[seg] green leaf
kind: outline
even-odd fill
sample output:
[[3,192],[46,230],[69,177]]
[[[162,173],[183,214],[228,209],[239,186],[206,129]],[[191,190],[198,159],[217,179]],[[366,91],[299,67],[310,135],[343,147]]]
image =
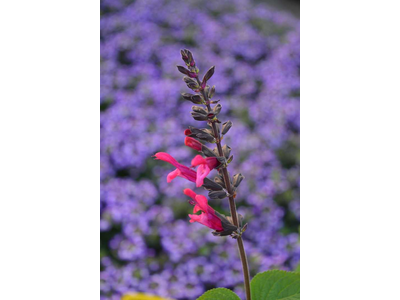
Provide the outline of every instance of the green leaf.
[[300,264],[298,264],[298,265],[294,272],[300,273]]
[[224,288],[217,288],[209,290],[202,295],[197,300],[239,300],[241,299],[232,291],[228,289]]
[[251,291],[252,299],[259,300],[296,300],[300,299],[300,274],[298,273],[276,270],[269,271],[257,274],[251,281]]

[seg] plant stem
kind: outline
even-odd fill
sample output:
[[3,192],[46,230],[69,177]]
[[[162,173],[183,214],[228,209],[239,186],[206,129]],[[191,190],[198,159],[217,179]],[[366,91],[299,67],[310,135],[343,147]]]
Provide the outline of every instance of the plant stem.
[[[237,242],[241,261],[243,270],[244,281],[246,294],[246,300],[251,300],[250,283],[250,276],[247,258],[242,238],[241,236],[237,238]],[[232,220],[235,226],[239,227],[238,214],[237,215],[236,204],[232,192],[228,171],[226,167],[221,167],[226,188],[229,194],[229,203]],[[212,127],[219,155],[219,156],[224,157],[224,156],[221,144],[221,139],[215,123],[216,122],[212,122]],[[202,89],[201,92],[207,104],[206,104],[208,112],[212,111],[211,107],[209,103],[208,95]],[[197,81],[200,86],[200,81],[197,76]]]

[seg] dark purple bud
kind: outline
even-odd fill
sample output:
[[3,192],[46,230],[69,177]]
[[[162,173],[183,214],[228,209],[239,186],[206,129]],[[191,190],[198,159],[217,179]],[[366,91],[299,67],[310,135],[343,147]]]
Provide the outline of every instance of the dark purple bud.
[[186,49],[185,48],[186,55],[187,53],[188,59],[189,61],[193,61],[194,63],[194,59],[192,54],[190,50]]
[[218,191],[223,190],[223,187],[215,182],[207,178],[205,178],[202,187],[203,187],[208,190],[213,191]]
[[189,126],[190,131],[194,134],[200,133],[203,131],[199,129],[192,126]]
[[194,119],[198,121],[205,121],[207,120],[207,116],[204,115],[199,113],[195,112],[192,111],[191,114]]
[[225,183],[222,176],[221,175],[217,175],[214,179],[214,182],[220,185],[225,188]]
[[209,192],[208,196],[212,199],[214,200],[223,199],[227,197],[227,193],[223,190],[221,191],[215,191]]
[[199,133],[195,135],[198,138],[202,140],[210,143],[214,143],[215,142],[215,138],[211,135],[207,133],[206,133],[202,132],[204,133]]
[[222,107],[221,104],[217,104],[215,107],[214,105],[213,112],[216,116],[217,115],[220,113]]
[[233,184],[236,189],[240,184],[244,178],[244,177],[240,172],[239,174],[235,174],[233,177]]
[[192,96],[195,96],[193,94],[187,93],[183,93],[181,94],[184,99],[187,100],[191,101],[192,100]]
[[212,67],[208,70],[204,76],[202,81],[205,82],[206,82],[211,78],[214,73],[215,69],[215,66]]
[[182,59],[186,62],[188,60],[188,56],[185,50],[180,50]]
[[197,81],[189,77],[185,76],[183,79],[187,85],[190,89],[195,90],[199,89],[199,85],[198,85]]
[[188,67],[190,67],[191,70],[196,68],[195,65],[195,61],[194,61],[192,53],[189,50],[185,49],[183,50],[181,50],[181,55],[183,60]]
[[192,96],[192,100],[199,104],[203,103],[203,100],[201,96],[197,94]]
[[182,66],[177,66],[178,69],[181,73],[186,75],[192,78],[196,78],[197,77],[197,73],[193,72],[190,71]]
[[213,130],[209,129],[201,129],[202,131],[211,135],[213,135]]
[[228,122],[224,122],[222,125],[222,135],[225,135],[229,130],[232,126],[233,125],[231,121],[226,121]]
[[228,159],[230,155],[231,151],[231,147],[230,147],[225,144],[222,148],[223,152],[225,158]]
[[203,115],[207,115],[207,111],[203,108],[198,106],[192,106],[192,110],[197,113],[199,113]]
[[200,95],[195,95],[188,93],[183,93],[181,94],[184,99],[190,101],[195,104],[202,104],[203,102],[202,97],[201,99]]
[[208,92],[208,98],[211,99],[215,93],[215,85],[211,87]]
[[182,74],[189,75],[190,71],[184,67],[182,66],[177,66],[177,67],[180,73],[181,72]]

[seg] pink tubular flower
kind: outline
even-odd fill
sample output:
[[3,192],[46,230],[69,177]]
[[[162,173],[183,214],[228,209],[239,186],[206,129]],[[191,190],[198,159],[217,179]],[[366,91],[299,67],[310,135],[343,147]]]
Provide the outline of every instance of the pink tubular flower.
[[201,211],[200,215],[193,214],[189,214],[191,224],[192,222],[198,222],[206,226],[219,232],[224,231],[221,220],[216,214],[213,208],[208,205],[208,201],[206,197],[201,195],[198,195],[193,191],[189,189],[185,189],[183,193],[193,199],[189,201],[194,207],[193,213]]
[[[177,162],[172,156],[167,153],[163,152],[159,152],[154,155],[156,159],[165,161],[171,164],[177,168],[175,170],[168,174],[167,178],[167,182],[171,182],[172,180],[178,176],[182,177],[192,182],[197,182],[196,173],[195,171]],[[200,187],[203,183],[203,181],[202,181]]]
[[204,179],[210,172],[213,169],[219,165],[218,159],[214,157],[210,157],[204,158],[200,155],[197,155],[192,161],[191,163],[193,167],[198,165],[196,180],[196,187],[199,187],[203,185]]
[[187,136],[186,138],[185,136],[185,145],[197,151],[201,151],[202,149],[202,143],[201,143],[195,139]]

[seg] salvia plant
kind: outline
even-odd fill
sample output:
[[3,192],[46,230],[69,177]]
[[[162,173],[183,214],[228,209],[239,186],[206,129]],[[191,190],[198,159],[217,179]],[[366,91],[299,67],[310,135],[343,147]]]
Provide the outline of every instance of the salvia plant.
[[[189,126],[184,132],[184,144],[200,153],[191,160],[191,167],[180,164],[176,159],[166,152],[159,152],[154,155],[155,159],[167,162],[176,168],[166,176],[169,183],[178,176],[196,184],[197,188],[201,187],[208,191],[208,198],[212,200],[228,199],[231,216],[225,216],[211,207],[207,198],[188,188],[183,190],[183,194],[188,198],[188,202],[193,206],[193,214],[189,214],[190,222],[197,222],[214,230],[212,234],[219,237],[230,237],[236,240],[238,247],[243,273],[246,300],[300,299],[299,273],[281,271],[276,270],[258,273],[251,282],[248,262],[242,236],[245,232],[248,224],[243,222],[243,217],[237,211],[235,200],[241,183],[245,177],[240,173],[231,176],[227,170],[233,159],[232,148],[222,142],[225,135],[229,132],[233,125],[231,121],[222,122],[218,117],[222,108],[219,100],[213,100],[216,90],[215,85],[210,86],[209,82],[215,71],[215,66],[212,67],[201,77],[193,55],[189,50],[185,49],[180,52],[186,66],[177,66],[179,72],[185,75],[183,80],[192,92],[182,94],[183,99],[193,103],[191,114],[194,120],[201,122],[200,128]],[[240,299],[237,295],[230,290],[223,288],[217,288],[206,292],[199,299]],[[219,172],[213,179],[207,177],[214,168]]]

